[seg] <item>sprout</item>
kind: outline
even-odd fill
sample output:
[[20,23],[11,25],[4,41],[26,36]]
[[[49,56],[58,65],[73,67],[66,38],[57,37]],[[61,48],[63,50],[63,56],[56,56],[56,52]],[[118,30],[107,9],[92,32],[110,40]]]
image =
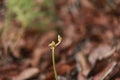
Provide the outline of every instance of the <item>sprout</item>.
[[49,45],[52,51],[52,57],[53,67],[55,78],[57,80],[58,80],[58,78],[56,70],[55,59],[55,55],[54,57],[55,53],[54,54],[55,50],[55,47],[59,45],[61,43],[62,39],[62,38],[59,34],[58,37],[58,42],[56,44],[53,40]]
[[54,46],[54,48],[60,44],[62,40],[62,38],[59,34],[58,37],[58,42],[56,44],[53,40],[49,45],[52,49]]

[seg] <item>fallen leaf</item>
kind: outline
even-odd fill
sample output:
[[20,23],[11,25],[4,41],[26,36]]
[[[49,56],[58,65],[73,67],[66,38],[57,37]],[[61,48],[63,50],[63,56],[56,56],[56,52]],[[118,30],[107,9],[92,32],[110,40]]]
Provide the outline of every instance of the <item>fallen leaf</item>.
[[39,69],[37,68],[29,68],[24,70],[19,74],[19,75],[13,78],[13,80],[24,80],[29,79],[35,76],[39,73]]

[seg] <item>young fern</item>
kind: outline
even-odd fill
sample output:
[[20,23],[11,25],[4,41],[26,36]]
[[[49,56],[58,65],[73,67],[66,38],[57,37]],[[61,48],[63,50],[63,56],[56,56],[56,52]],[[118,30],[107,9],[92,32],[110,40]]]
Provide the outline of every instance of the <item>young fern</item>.
[[62,38],[59,34],[58,37],[58,42],[56,44],[53,40],[49,45],[52,51],[52,57],[53,67],[55,78],[57,80],[58,80],[57,71],[56,70],[55,59],[55,55],[54,50],[55,52],[55,47],[59,45],[61,43],[62,39]]

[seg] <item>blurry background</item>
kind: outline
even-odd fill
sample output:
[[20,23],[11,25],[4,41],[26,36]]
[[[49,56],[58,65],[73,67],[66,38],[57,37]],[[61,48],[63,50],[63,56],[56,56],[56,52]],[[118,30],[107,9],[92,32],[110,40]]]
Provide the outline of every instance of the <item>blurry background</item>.
[[120,80],[120,61],[119,63],[120,57],[119,58],[120,48],[120,0],[0,0],[0,80],[54,80],[54,76],[52,66],[51,55],[51,51],[48,45],[54,39],[57,43],[57,35],[60,34],[63,39],[61,44],[57,47],[55,51],[56,61],[57,72],[59,76],[59,80],[89,80],[87,79],[96,80]]

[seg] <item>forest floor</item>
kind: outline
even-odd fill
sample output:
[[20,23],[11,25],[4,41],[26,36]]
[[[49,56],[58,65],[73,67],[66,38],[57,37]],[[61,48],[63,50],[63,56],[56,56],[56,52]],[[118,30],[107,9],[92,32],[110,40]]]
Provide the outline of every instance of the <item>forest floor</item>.
[[[59,0],[55,2],[55,4],[56,14],[58,18],[55,21],[55,22],[48,26],[46,31],[42,31],[38,29],[33,29],[27,28],[22,36],[18,41],[15,47],[12,44],[13,37],[15,37],[20,28],[15,26],[8,29],[5,33],[5,35],[1,38],[0,43],[1,43],[0,48],[0,80],[54,80],[53,66],[52,65],[51,50],[49,46],[50,42],[54,40],[57,42],[57,36],[59,33],[62,37],[62,41],[60,45],[56,47],[55,51],[55,55],[56,67],[59,79],[60,80],[120,80],[120,25],[120,1],[117,2],[113,4],[105,2],[106,0],[96,1],[95,4],[97,5],[93,5],[87,0],[81,0],[81,5],[78,4],[77,0]],[[0,27],[4,22],[4,18],[0,19]],[[54,27],[53,28],[49,30],[50,26],[56,26]],[[13,24],[17,24],[14,21],[13,22]],[[4,16],[1,13],[0,16]]]

